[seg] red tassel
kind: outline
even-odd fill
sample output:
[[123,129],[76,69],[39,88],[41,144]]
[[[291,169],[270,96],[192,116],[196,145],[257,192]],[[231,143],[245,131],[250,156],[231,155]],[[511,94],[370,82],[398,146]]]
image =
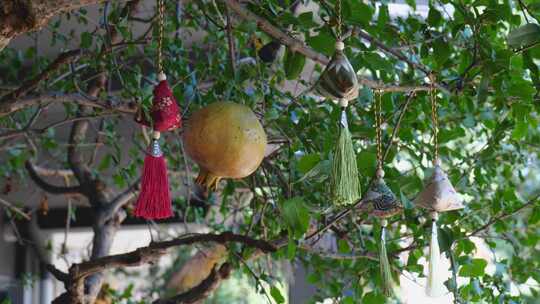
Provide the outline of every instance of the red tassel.
[[151,112],[151,124],[148,119],[141,115],[136,115],[136,121],[149,127],[152,126],[154,131],[153,136],[153,140],[148,154],[145,158],[142,179],[141,191],[135,207],[135,216],[147,219],[160,219],[167,218],[172,216],[171,203],[166,164],[159,146],[158,140],[160,136],[160,132],[173,130],[181,126],[181,119],[180,110],[173,94],[168,84],[164,73],[160,72],[158,76],[159,83],[154,89],[154,95]]
[[147,219],[161,219],[171,217],[173,214],[171,208],[171,203],[166,165],[165,160],[159,149],[158,140],[154,140],[152,144],[152,151],[145,157],[142,177],[141,190],[135,209],[135,216]]

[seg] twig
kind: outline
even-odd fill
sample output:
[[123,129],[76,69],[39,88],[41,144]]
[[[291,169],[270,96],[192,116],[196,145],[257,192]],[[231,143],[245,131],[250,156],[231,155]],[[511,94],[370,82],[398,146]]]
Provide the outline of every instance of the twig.
[[478,228],[472,232],[466,235],[467,238],[473,236],[474,236],[483,231],[487,229],[495,223],[501,220],[503,220],[514,215],[515,214],[527,208],[532,206],[538,202],[540,198],[540,192],[527,202],[518,208],[510,212],[506,213],[504,213],[498,216],[493,218],[485,224]]
[[[391,55],[395,57],[400,60],[404,61],[412,67],[423,72],[427,76],[434,74],[429,68],[419,63],[413,61],[408,58],[404,54],[397,50],[388,47],[365,31],[361,29],[357,29],[356,31],[359,36],[364,39],[368,41],[386,53]],[[447,93],[450,93],[450,90],[445,84],[435,83],[436,87]]]
[[232,20],[230,12],[230,11],[227,6],[225,9],[226,15],[227,25],[226,29],[227,31],[228,51],[231,68],[233,79],[236,75],[237,66],[236,61],[236,51],[232,25]]
[[74,103],[94,108],[106,109],[120,113],[133,114],[136,112],[136,101],[124,101],[114,106],[109,105],[108,101],[101,100],[96,97],[83,96],[82,94],[74,93],[70,94],[58,93],[45,93],[39,95],[26,97],[19,99],[14,103],[0,103],[0,117],[5,116],[28,107],[39,105],[45,106],[54,103]]
[[[316,62],[326,65],[329,61],[328,57],[315,51],[301,41],[290,36],[275,26],[265,19],[255,14],[242,6],[238,0],[225,0],[226,5],[242,18],[249,21],[255,22],[260,29],[284,45],[288,46],[291,51],[300,53]],[[423,91],[427,91],[431,88],[427,85],[419,86],[410,86],[388,85],[366,78],[359,78],[359,84],[387,92],[400,92]]]
[[7,201],[1,198],[0,199],[0,204],[7,208],[8,209],[22,216],[23,217],[27,220],[31,220],[30,216],[22,210],[19,208],[14,206],[14,205]]
[[40,177],[34,168],[33,164],[29,161],[26,161],[25,167],[31,179],[41,188],[46,191],[50,193],[57,194],[79,194],[82,192],[82,188],[79,186],[71,186],[67,187],[63,186],[58,186],[50,184]]

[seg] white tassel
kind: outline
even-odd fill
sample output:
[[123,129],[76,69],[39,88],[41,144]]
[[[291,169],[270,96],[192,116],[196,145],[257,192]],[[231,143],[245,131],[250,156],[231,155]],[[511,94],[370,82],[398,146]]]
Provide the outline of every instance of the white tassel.
[[428,276],[426,290],[426,295],[430,297],[439,297],[445,294],[447,290],[444,284],[445,278],[444,280],[443,271],[441,264],[440,251],[438,241],[438,230],[436,222],[437,218],[436,212],[432,217],[432,232],[431,236],[429,257],[428,272]]

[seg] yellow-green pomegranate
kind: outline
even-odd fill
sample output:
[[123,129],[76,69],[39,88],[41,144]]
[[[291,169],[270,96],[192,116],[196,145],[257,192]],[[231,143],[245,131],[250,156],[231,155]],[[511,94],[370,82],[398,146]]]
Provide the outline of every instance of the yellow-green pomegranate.
[[183,132],[183,141],[186,152],[200,167],[200,173],[195,181],[209,189],[216,189],[218,183],[221,178],[243,178],[254,172],[263,160],[267,141],[265,133],[259,121],[251,109],[243,105],[230,102],[215,102],[195,112],[186,123]]

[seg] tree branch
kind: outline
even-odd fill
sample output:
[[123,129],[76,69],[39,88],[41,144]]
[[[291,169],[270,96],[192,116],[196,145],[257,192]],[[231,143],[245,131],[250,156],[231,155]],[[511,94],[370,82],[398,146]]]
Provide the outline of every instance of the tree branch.
[[[278,28],[273,25],[265,19],[257,15],[245,8],[236,0],[224,0],[227,6],[243,19],[254,22],[263,31],[284,45],[288,46],[291,51],[299,52],[308,58],[324,65],[328,64],[329,60],[326,56],[317,52],[308,46],[303,42],[288,35]],[[387,92],[401,92],[424,91],[430,90],[430,86],[425,85],[417,86],[408,86],[388,85],[366,78],[359,78],[359,84]]]
[[224,263],[217,272],[215,268],[214,268],[206,279],[204,280],[198,285],[183,293],[168,299],[154,301],[153,304],[190,304],[195,303],[208,297],[210,293],[216,289],[221,281],[228,278],[232,270],[232,266],[228,263]]
[[[152,262],[167,253],[167,249],[179,246],[191,245],[197,243],[213,242],[222,244],[231,243],[239,243],[249,247],[255,248],[264,253],[275,252],[277,249],[274,245],[266,241],[252,238],[242,235],[234,234],[230,232],[226,232],[219,234],[189,234],[172,240],[152,243],[146,247],[142,247],[127,253],[96,258],[92,260],[71,265],[69,275],[62,272],[53,267],[46,267],[59,280],[66,283],[68,292],[55,300],[55,303],[63,303],[61,299],[73,298],[73,293],[78,293],[76,285],[90,275],[101,272],[106,269],[131,266],[136,266]],[[185,293],[160,303],[194,303],[189,301],[196,299],[200,299],[217,285],[221,279],[227,278],[231,270],[231,266],[227,263],[222,266],[218,272],[214,271],[211,275],[195,288]]]
[[[408,58],[404,54],[399,51],[386,46],[386,45],[375,38],[368,33],[361,29],[356,29],[355,32],[362,38],[366,40],[379,49],[388,54],[400,60],[405,62],[415,69],[419,70],[425,74],[428,77],[434,73],[427,67],[419,63],[413,61]],[[447,93],[451,93],[449,89],[446,85],[438,83],[433,83],[436,87]]]
[[540,198],[540,194],[538,194],[521,206],[510,212],[502,214],[493,218],[483,225],[472,232],[466,235],[466,237],[469,237],[474,236],[483,231],[487,229],[497,222],[505,219],[512,216],[517,213],[527,208],[532,206],[537,203]]
[[[115,214],[121,208],[138,195],[139,189],[140,177],[135,182],[124,191],[116,196],[106,207],[108,211],[105,211],[105,214],[109,214],[111,216]],[[106,217],[106,221],[111,217]]]
[[19,208],[14,206],[13,204],[1,198],[0,199],[0,205],[2,205],[6,208],[18,214],[23,217],[27,220],[31,220],[30,216],[25,212]]
[[136,101],[130,101],[114,102],[119,105],[111,105],[111,103],[107,101],[101,100],[96,97],[88,96],[84,96],[81,94],[75,93],[71,94],[59,93],[45,93],[40,95],[26,97],[26,98],[11,100],[4,103],[0,103],[0,117],[5,116],[17,111],[33,106],[43,106],[55,103],[75,103],[82,106],[109,110],[121,113],[132,114],[136,112]]
[[9,44],[10,40],[22,34],[32,31],[38,30],[45,25],[53,16],[89,5],[105,2],[105,0],[81,0],[77,1],[65,0],[22,1],[18,0],[3,0],[0,4],[0,52]]
[[68,51],[62,53],[50,64],[39,74],[35,77],[29,80],[24,82],[21,86],[14,90],[10,93],[3,96],[0,100],[0,104],[4,108],[4,104],[10,101],[14,101],[28,92],[36,88],[39,83],[44,80],[49,78],[51,74],[61,67],[77,59],[82,53],[82,51],[77,49]]
[[30,177],[39,187],[48,192],[54,194],[82,194],[82,188],[79,186],[73,186],[69,187],[52,185],[47,182],[40,177],[33,165],[30,161],[25,161],[25,167]]

